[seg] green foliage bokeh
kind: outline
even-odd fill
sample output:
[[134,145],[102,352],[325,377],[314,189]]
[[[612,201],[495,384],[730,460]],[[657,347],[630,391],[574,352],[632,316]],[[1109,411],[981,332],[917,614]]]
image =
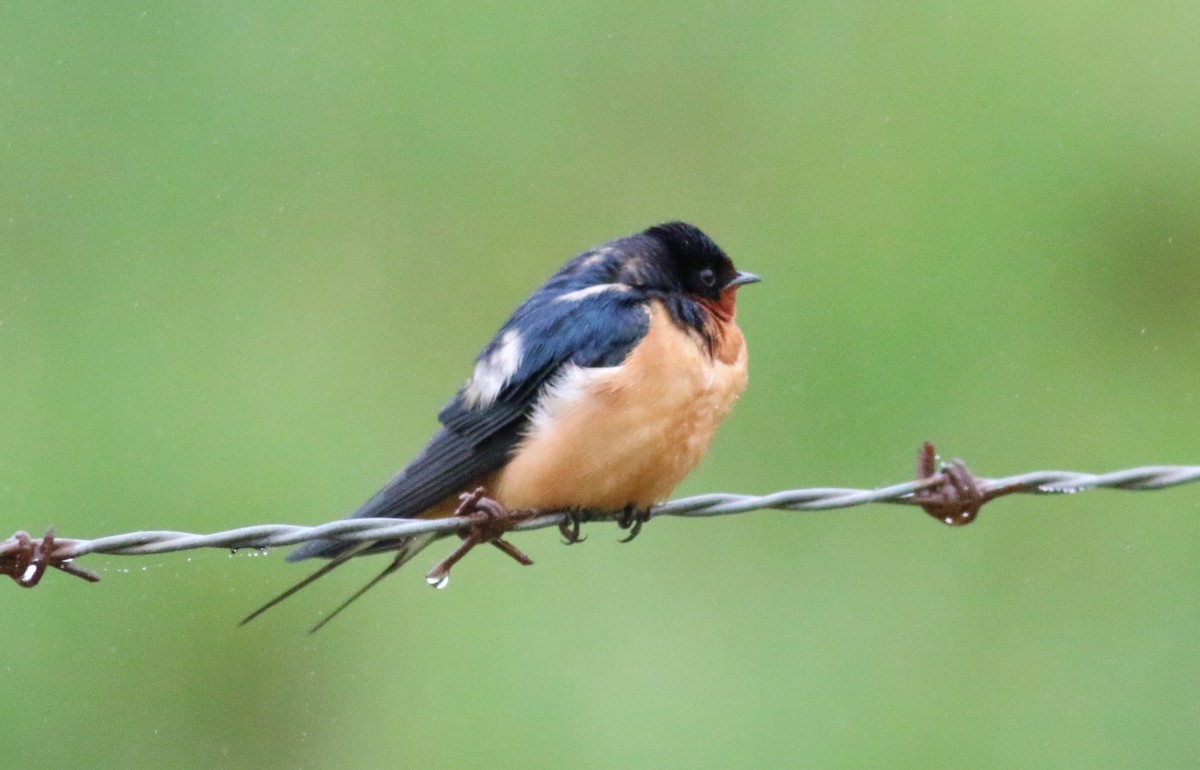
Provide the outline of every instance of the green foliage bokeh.
[[[85,537],[142,529],[218,530],[260,522],[317,523],[349,512],[420,447],[476,352],[516,303],[574,252],[672,217],[695,221],[765,283],[743,291],[740,318],[752,350],[752,386],[681,493],[879,485],[905,479],[925,438],[991,477],[1041,468],[1100,469],[1198,461],[1200,342],[1200,16],[1194,3],[1100,4],[605,3],[586,7],[455,1],[425,8],[358,0],[346,3],[5,3],[0,24],[0,524]],[[915,510],[887,508],[654,522],[632,546],[616,546],[616,528],[592,526],[587,544],[563,549],[548,530],[518,538],[538,564],[525,570],[492,553],[473,554],[442,593],[420,580],[438,545],[313,638],[303,630],[379,567],[354,564],[242,630],[235,621],[306,570],[270,555],[195,553],[148,558],[88,557],[105,579],[93,587],[51,574],[35,592],[0,586],[5,629],[5,756],[18,767],[1190,767],[1200,755],[1200,564],[1196,534],[1200,487],[1155,493],[1002,500],[965,530],[942,527]]]

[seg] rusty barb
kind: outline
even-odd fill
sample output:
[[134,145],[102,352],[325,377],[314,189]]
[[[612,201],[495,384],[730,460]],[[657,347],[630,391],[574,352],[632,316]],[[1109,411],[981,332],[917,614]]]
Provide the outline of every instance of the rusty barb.
[[100,576],[91,570],[72,563],[73,554],[80,541],[56,539],[52,529],[47,531],[40,541],[35,541],[24,531],[18,531],[12,537],[0,544],[0,574],[10,577],[21,587],[32,588],[38,584],[48,568],[53,568],[91,582],[100,582]]
[[[348,542],[378,541],[425,534],[437,538],[456,535],[464,541],[440,566],[447,568],[476,544],[490,541],[523,564],[530,559],[499,536],[503,533],[557,527],[569,543],[582,541],[578,531],[580,522],[617,522],[627,528],[633,523],[628,512],[578,512],[524,513],[497,530],[496,512],[463,510],[461,515],[438,519],[342,519],[311,527],[292,525],[256,525],[210,534],[169,531],[142,531],[87,540],[58,539],[51,530],[38,541],[22,530],[0,544],[0,572],[26,588],[35,587],[50,568],[96,583],[99,575],[71,561],[86,554],[145,555],[203,548],[277,548],[318,539],[333,539]],[[1149,491],[1200,481],[1200,466],[1148,466],[1095,474],[1066,471],[1036,471],[1001,479],[976,477],[960,459],[939,463],[933,444],[925,443],[920,450],[915,480],[875,489],[819,488],[785,490],[762,496],[716,493],[671,501],[637,517],[638,522],[661,516],[696,517],[739,514],[759,510],[826,511],[876,503],[918,506],[932,517],[953,527],[975,522],[983,505],[1001,496],[1017,493],[1039,495],[1072,493],[1101,488]]]
[[1013,493],[1030,491],[1032,485],[1023,481],[1015,481],[988,488],[970,472],[962,460],[955,459],[938,466],[936,450],[932,442],[925,442],[918,454],[917,475],[918,482],[929,482],[930,486],[914,493],[910,499],[931,516],[950,526],[966,525],[974,521],[983,505],[998,497]]

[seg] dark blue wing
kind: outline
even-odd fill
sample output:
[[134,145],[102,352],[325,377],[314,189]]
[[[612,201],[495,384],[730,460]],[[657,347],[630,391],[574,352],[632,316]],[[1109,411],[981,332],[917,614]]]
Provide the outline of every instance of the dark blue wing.
[[[650,325],[643,294],[629,289],[600,291],[577,299],[559,299],[574,288],[550,283],[530,297],[514,314],[479,356],[486,358],[510,330],[519,334],[523,349],[519,367],[491,404],[471,406],[462,391],[438,414],[442,427],[414,460],[351,516],[410,518],[453,495],[470,489],[488,474],[501,468],[520,439],[543,387],[568,363],[586,367],[617,366],[646,334]],[[315,556],[332,557],[347,549],[345,545],[330,541],[317,541],[302,546],[287,557],[292,561]]]

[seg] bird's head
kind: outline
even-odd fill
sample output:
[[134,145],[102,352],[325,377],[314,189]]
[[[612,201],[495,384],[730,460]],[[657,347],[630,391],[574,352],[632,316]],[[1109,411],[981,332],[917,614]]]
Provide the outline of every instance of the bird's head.
[[659,286],[649,285],[645,288],[656,288],[670,292],[681,292],[707,304],[732,304],[733,294],[739,286],[760,281],[758,275],[738,271],[723,250],[704,233],[693,225],[676,221],[651,227],[641,235],[657,245],[646,255],[654,269],[646,271],[650,282],[663,284]]

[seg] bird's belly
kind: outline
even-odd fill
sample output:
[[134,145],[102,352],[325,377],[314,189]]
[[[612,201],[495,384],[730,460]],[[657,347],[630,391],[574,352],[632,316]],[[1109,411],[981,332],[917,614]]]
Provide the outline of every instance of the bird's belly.
[[746,354],[738,333],[738,350],[728,363],[709,356],[698,339],[659,315],[666,312],[654,307],[648,335],[620,366],[602,369],[575,369],[567,372],[539,410],[513,458],[489,485],[495,497],[510,508],[620,510],[629,505],[644,510],[667,499],[676,485],[700,463],[718,426],[746,386]]

